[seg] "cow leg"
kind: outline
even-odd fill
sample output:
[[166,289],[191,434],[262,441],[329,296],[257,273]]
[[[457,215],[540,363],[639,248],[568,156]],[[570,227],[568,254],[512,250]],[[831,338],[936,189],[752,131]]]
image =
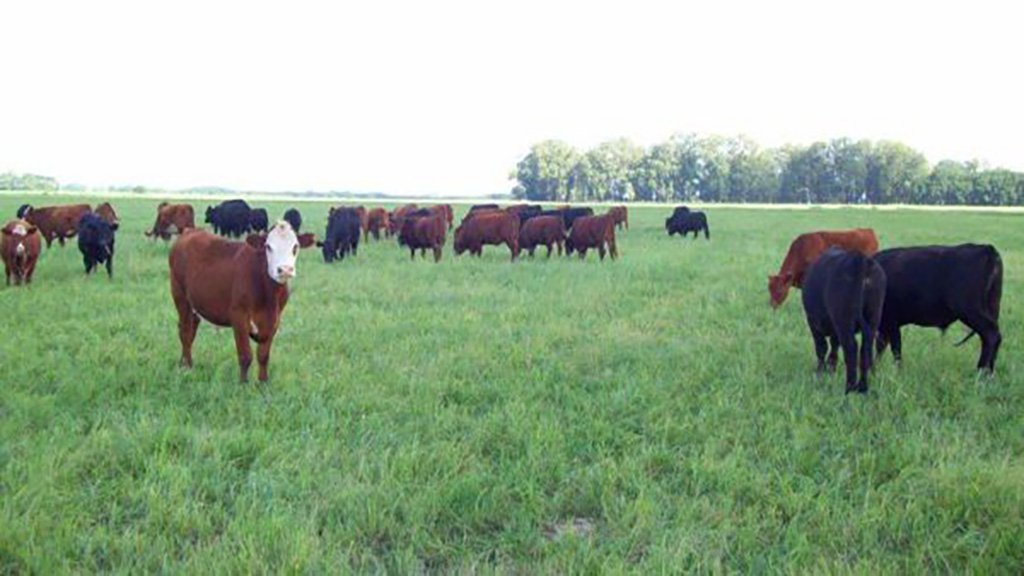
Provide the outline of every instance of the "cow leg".
[[258,368],[258,378],[260,382],[267,382],[269,378],[268,367],[270,356],[271,345],[272,339],[267,339],[267,340],[258,344],[257,352]]
[[58,236],[58,240],[61,247],[64,247],[65,245],[65,239],[64,235],[60,234]]
[[616,242],[613,240],[608,242],[610,257],[611,255],[612,260],[616,260],[618,256]]
[[564,248],[563,246],[563,242],[562,241],[558,241],[556,242],[557,250],[557,254],[560,258],[563,254]]
[[552,252],[552,246],[550,243],[546,245],[547,252],[546,253],[546,259],[550,259]]
[[113,257],[113,245],[106,261],[106,267],[108,274],[108,278],[112,279]]
[[982,344],[981,352],[977,366],[978,370],[991,372],[994,368],[995,361],[1001,342],[1001,335],[996,322],[983,313],[976,313],[962,320],[970,329],[977,333],[981,340]]
[[579,249],[579,258],[580,260],[584,260],[586,256],[587,249],[586,247]]
[[11,271],[9,267],[5,266],[6,286],[10,286],[11,282],[10,279],[11,275]]
[[838,359],[839,341],[837,337],[833,336],[829,338],[829,352],[827,360],[827,368],[830,373],[835,373],[837,366]]
[[814,343],[818,363],[816,371],[819,375],[826,372],[826,356],[829,347],[825,335],[812,328],[812,336]]
[[603,261],[606,252],[604,243],[603,242],[598,245],[598,249],[600,260]]
[[442,257],[442,247],[440,246],[435,246],[433,250],[434,255],[435,263],[441,262],[440,261]]
[[857,392],[864,393],[868,392],[868,375],[872,365],[872,359],[875,336],[875,329],[866,322],[861,322],[861,329],[862,339],[860,353],[860,379],[857,386]]
[[188,302],[183,289],[172,278],[171,287],[172,296],[179,318],[178,326],[180,343],[182,348],[181,352],[180,365],[187,368],[192,368],[192,358],[191,351],[200,321]]
[[415,259],[415,248],[410,248],[410,253],[411,261],[414,261]]
[[891,347],[894,361],[897,365],[901,366],[902,362],[902,352],[901,331],[899,327],[897,327],[889,332],[889,343]]
[[243,322],[236,322],[233,326],[240,371],[240,379],[243,383],[248,381],[248,371],[252,361],[252,353],[249,340],[249,327]]
[[837,329],[839,336],[839,340],[844,352],[844,361],[846,365],[846,393],[855,392],[866,392],[866,390],[860,390],[857,384],[858,354],[857,343],[854,330],[852,326],[843,326],[842,329]]
[[84,255],[83,260],[85,268],[86,275],[92,274],[91,273],[94,265],[92,259],[88,255]]

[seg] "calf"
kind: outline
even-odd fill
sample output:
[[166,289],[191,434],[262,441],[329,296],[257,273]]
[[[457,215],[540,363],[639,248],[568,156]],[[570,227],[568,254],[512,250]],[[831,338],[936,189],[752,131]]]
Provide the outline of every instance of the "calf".
[[627,232],[629,228],[628,215],[628,210],[626,206],[622,205],[612,207],[608,212],[614,216],[616,227],[620,229],[624,226]]
[[302,218],[300,212],[294,208],[290,208],[283,214],[283,219],[288,222],[296,233],[300,233],[302,222]]
[[353,256],[357,255],[358,246],[360,238],[360,216],[354,208],[330,208],[327,227],[323,242],[318,244],[322,249],[323,256],[326,263],[331,263],[337,258],[343,260],[347,253],[351,252]]
[[387,234],[389,221],[388,212],[384,209],[379,207],[369,210],[367,217],[367,226],[364,232],[364,240],[368,240],[370,234],[372,233],[375,239],[379,241],[381,229]]
[[111,227],[115,232],[119,226],[119,220],[111,204],[109,203],[104,203],[95,208],[95,213],[105,220]]
[[873,256],[878,250],[878,241],[872,229],[856,229],[849,231],[821,231],[802,234],[793,240],[777,275],[769,275],[770,302],[773,309],[778,308],[786,299],[791,286],[801,287],[806,270],[815,262],[822,252],[831,247],[837,247],[849,251],[856,251],[868,256]]
[[695,211],[692,212],[682,206],[683,210],[677,209],[670,218],[666,219],[665,226],[667,232],[670,237],[678,233],[685,238],[691,231],[696,239],[700,232],[704,232],[706,240],[710,240],[709,228],[706,216],[703,212]]
[[497,245],[506,244],[510,250],[512,262],[517,260],[519,253],[519,219],[515,216],[502,211],[482,213],[465,221],[455,230],[454,251],[457,256],[467,251],[476,256],[482,256],[482,245]]
[[609,213],[599,216],[586,216],[576,219],[565,245],[567,255],[571,255],[575,251],[579,252],[580,259],[584,259],[588,249],[597,247],[601,260],[604,259],[607,244],[607,250],[613,260],[617,258],[617,252],[615,236],[615,224],[614,217]]
[[163,202],[157,207],[157,218],[151,231],[145,233],[147,237],[159,237],[164,240],[169,240],[173,233],[181,234],[188,229],[195,228],[194,213],[192,206],[187,204],[173,205]]
[[550,258],[553,244],[557,247],[558,255],[561,256],[566,237],[563,219],[559,216],[537,216],[529,219],[522,225],[519,237],[519,244],[521,249],[526,249],[533,258],[537,245],[544,245],[547,249],[547,257]]
[[[880,324],[886,292],[886,275],[881,266],[871,258],[859,252],[848,252],[832,247],[823,253],[807,272],[802,293],[802,298],[807,320],[815,345],[819,373],[826,371],[826,353],[828,353],[827,369],[834,370],[837,362],[838,347],[842,346],[846,367],[846,392],[866,393],[868,389],[868,374],[872,365],[873,345]],[[861,333],[859,356],[860,375],[858,379],[858,355],[857,332]]]
[[58,206],[45,207],[37,209],[29,205],[22,206],[18,211],[18,217],[37,227],[39,231],[45,239],[47,247],[50,247],[54,238],[58,239],[61,246],[65,245],[65,240],[76,235],[79,221],[83,215],[91,211],[90,205],[85,204],[78,205]]
[[411,216],[406,218],[399,234],[399,245],[409,247],[411,259],[415,258],[415,250],[419,248],[424,259],[427,248],[431,249],[434,255],[435,263],[440,261],[442,257],[442,250],[446,240],[447,224],[445,214],[442,210],[423,216]]
[[169,259],[171,295],[178,314],[178,328],[182,350],[180,364],[185,367],[192,367],[192,346],[201,320],[233,329],[242,382],[246,381],[252,360],[250,338],[258,344],[259,381],[268,381],[268,365],[272,343],[289,296],[287,282],[296,276],[296,259],[300,247],[305,248],[314,242],[311,234],[296,235],[287,222],[281,220],[266,234],[248,236],[245,242],[230,241],[201,231],[191,231],[181,235],[171,248]]
[[891,249],[879,252],[874,258],[885,271],[888,278],[885,307],[882,316],[878,350],[880,354],[890,342],[897,363],[902,359],[901,327],[908,324],[945,329],[956,320],[964,323],[971,331],[958,345],[962,344],[975,334],[980,336],[982,347],[977,366],[980,371],[993,371],[1002,338],[998,325],[1003,281],[1003,266],[999,252],[991,245],[964,244],[956,246],[933,246]]
[[115,244],[114,227],[101,217],[95,213],[90,212],[82,216],[79,224],[78,245],[83,257],[86,275],[90,274],[99,265],[105,263],[108,274],[108,278],[112,278],[112,272]]
[[39,255],[41,243],[37,227],[22,219],[18,219],[7,223],[0,232],[0,255],[3,259],[5,267],[6,283],[9,287],[13,275],[15,285],[30,284]]

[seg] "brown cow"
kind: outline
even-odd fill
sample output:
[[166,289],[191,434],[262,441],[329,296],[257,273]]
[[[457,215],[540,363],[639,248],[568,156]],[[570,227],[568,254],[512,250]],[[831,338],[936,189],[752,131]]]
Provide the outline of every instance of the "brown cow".
[[773,309],[778,308],[786,299],[791,286],[802,288],[805,273],[826,249],[836,247],[849,251],[856,251],[872,257],[879,249],[877,237],[872,229],[856,229],[849,231],[823,231],[801,234],[793,241],[783,262],[778,275],[769,275],[769,284],[770,302]]
[[30,284],[39,255],[41,243],[37,227],[24,220],[19,219],[9,222],[0,232],[0,251],[5,265],[6,283],[9,287],[11,280],[11,276],[14,276],[15,285]]
[[181,235],[171,248],[169,258],[171,293],[179,316],[179,336],[182,348],[181,365],[192,367],[191,349],[201,320],[233,329],[238,356],[241,380],[246,382],[252,359],[249,338],[258,343],[259,381],[266,381],[271,346],[289,295],[287,281],[295,277],[296,258],[300,247],[312,246],[315,240],[312,234],[296,235],[287,221],[279,221],[268,233],[249,235],[245,242],[231,241],[203,231],[190,231]]
[[380,240],[380,231],[383,230],[387,233],[389,222],[388,212],[384,209],[379,207],[370,210],[367,215],[367,225],[364,231],[364,241],[368,239],[371,232],[376,240]]
[[475,217],[484,214],[503,213],[507,213],[506,211],[500,208],[484,207],[480,207],[474,206],[464,215],[460,225]]
[[537,246],[544,245],[547,249],[547,257],[550,258],[553,244],[557,246],[558,256],[562,255],[564,242],[566,237],[563,219],[559,216],[536,216],[526,221],[522,226],[519,237],[520,248],[528,250],[530,256],[533,257]]
[[588,248],[597,248],[601,259],[604,259],[607,244],[607,250],[613,260],[618,257],[615,236],[615,220],[613,214],[607,213],[600,216],[586,216],[578,218],[574,221],[569,237],[566,243],[566,252],[569,256],[575,251],[579,251],[580,259],[585,259]]
[[103,203],[95,208],[95,213],[101,218],[109,224],[112,230],[116,231],[119,226],[119,220],[111,204],[109,203]]
[[435,206],[440,209],[443,213],[447,224],[447,229],[450,230],[453,228],[454,215],[452,206],[449,204],[439,204]]
[[364,231],[364,232],[368,230],[368,212],[366,208],[362,205],[354,206],[354,209],[359,218],[360,226],[360,230]]
[[185,230],[195,228],[193,206],[186,204],[170,204],[163,202],[157,207],[157,218],[152,230],[146,233],[147,237],[159,236],[163,240],[169,240],[173,233],[182,234]]
[[445,243],[447,230],[444,212],[439,210],[430,215],[426,216],[406,218],[399,236],[399,244],[409,248],[411,257],[414,261],[416,249],[420,249],[424,259],[427,248],[433,250],[435,263],[439,262],[442,257],[442,250]]
[[65,245],[65,240],[76,235],[78,223],[83,215],[91,211],[91,207],[87,203],[78,205],[56,206],[39,208],[37,209],[27,205],[20,210],[18,216],[36,227],[46,240],[47,247],[51,246],[53,239],[57,238],[61,246]]
[[401,230],[407,213],[415,210],[419,207],[415,204],[408,204],[397,208],[389,214],[389,219],[388,236],[397,235]]
[[511,252],[511,261],[516,261],[519,254],[519,217],[502,211],[481,213],[463,222],[455,231],[454,248],[456,256],[467,250],[472,254],[482,256],[482,245],[497,245],[506,244]]
[[616,228],[620,229],[624,226],[627,232],[629,228],[628,215],[628,211],[627,207],[623,205],[611,207],[608,213],[612,215],[615,221]]

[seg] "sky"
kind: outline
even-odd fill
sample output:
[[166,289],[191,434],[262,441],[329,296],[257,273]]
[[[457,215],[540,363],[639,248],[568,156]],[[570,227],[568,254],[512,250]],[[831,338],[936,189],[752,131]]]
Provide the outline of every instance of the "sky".
[[534,143],[554,137],[584,149],[621,136],[647,146],[679,133],[745,134],[768,146],[840,137],[900,140],[920,150],[932,161],[981,159],[993,165],[1024,171],[1023,2],[812,1],[604,2],[593,0],[287,2],[36,0],[0,3],[0,171],[33,172],[92,186],[139,184],[168,188],[215,186],[257,191],[333,190],[459,196],[507,192],[509,173]]

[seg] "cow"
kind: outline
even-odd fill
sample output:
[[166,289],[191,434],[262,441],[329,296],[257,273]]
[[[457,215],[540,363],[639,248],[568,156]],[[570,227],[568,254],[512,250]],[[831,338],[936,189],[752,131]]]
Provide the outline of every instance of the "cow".
[[364,240],[368,240],[370,233],[375,239],[379,241],[381,229],[387,233],[389,222],[388,213],[385,209],[378,207],[370,210],[367,215],[367,226],[364,232]]
[[514,210],[515,214],[519,217],[521,226],[531,219],[542,214],[544,211],[542,206],[538,205],[523,205]]
[[40,235],[37,227],[22,219],[17,219],[7,223],[0,232],[0,255],[3,259],[5,267],[6,285],[10,286],[13,275],[15,285],[31,283],[41,246]]
[[565,245],[567,255],[571,255],[575,251],[579,252],[580,260],[585,259],[587,250],[591,248],[597,248],[601,259],[604,259],[607,245],[607,251],[614,261],[618,256],[615,237],[615,221],[613,215],[607,213],[600,216],[584,216],[576,219]]
[[145,234],[149,237],[159,237],[164,240],[169,240],[173,233],[181,234],[188,229],[195,228],[194,213],[192,206],[187,204],[177,204],[173,205],[163,201],[157,208],[157,217],[152,230]]
[[248,220],[248,233],[257,233],[266,232],[269,227],[269,216],[265,208],[255,208],[250,210]]
[[283,219],[289,223],[294,231],[298,234],[301,231],[302,219],[300,212],[294,208],[290,208],[283,214]]
[[115,231],[119,228],[119,220],[114,209],[110,203],[103,203],[95,208],[95,213],[105,220],[111,227]]
[[112,278],[113,261],[115,252],[115,231],[113,226],[96,213],[91,212],[83,215],[79,223],[78,245],[83,257],[86,275],[91,274],[95,268],[104,263],[108,273],[108,278]]
[[30,205],[23,205],[18,211],[18,217],[37,227],[45,240],[48,248],[51,246],[53,239],[57,239],[62,247],[65,243],[65,240],[76,235],[79,221],[83,215],[91,211],[91,207],[86,204],[44,207],[36,209]]
[[408,204],[397,208],[389,214],[389,221],[388,236],[397,235],[400,231],[406,215],[409,212],[416,210],[419,207],[415,204]]
[[613,206],[608,212],[614,216],[616,227],[621,230],[624,226],[627,232],[629,228],[628,215],[628,208],[622,204],[618,206]]
[[331,207],[329,211],[328,222],[324,240],[318,244],[322,249],[323,258],[326,263],[331,263],[337,258],[343,260],[346,254],[350,252],[356,257],[361,233],[359,216],[356,210],[348,207],[336,208]]
[[439,262],[442,257],[442,250],[446,240],[447,227],[446,216],[444,210],[436,210],[429,214],[417,216],[410,215],[404,220],[402,229],[399,233],[399,245],[409,247],[411,259],[415,259],[415,249],[420,249],[422,255],[425,259],[427,248],[433,251],[435,263]]
[[272,342],[280,324],[280,318],[288,300],[288,281],[295,277],[298,250],[314,244],[312,234],[296,235],[287,221],[280,221],[266,234],[250,234],[244,242],[228,240],[195,229],[183,233],[172,246],[169,257],[171,295],[178,314],[178,329],[182,349],[180,363],[183,367],[192,368],[192,346],[201,320],[233,330],[238,357],[241,381],[247,381],[252,358],[250,339],[258,343],[259,381],[268,381],[268,366]]
[[486,204],[480,204],[471,206],[469,211],[470,213],[475,211],[486,210],[499,210],[502,208],[497,204],[490,203]]
[[982,372],[993,372],[1002,339],[998,323],[1000,310],[1003,279],[1002,258],[994,246],[983,244],[965,244],[955,246],[930,246],[888,249],[877,253],[874,258],[883,268],[888,278],[885,305],[882,315],[878,350],[881,354],[890,343],[895,361],[900,362],[902,350],[901,327],[909,324],[944,329],[959,320],[971,330],[958,346],[976,334],[980,337],[982,347],[977,367]]
[[791,286],[801,288],[805,271],[815,262],[822,252],[831,247],[837,247],[849,251],[856,251],[868,256],[873,256],[878,250],[878,241],[873,229],[856,229],[849,231],[821,231],[802,234],[793,240],[777,275],[768,275],[769,284],[770,302],[773,309],[777,309],[786,299]]
[[593,209],[589,207],[566,207],[557,209],[561,213],[563,218],[564,226],[567,231],[571,229],[577,219],[594,215]]
[[685,207],[679,207],[674,211],[672,216],[665,220],[665,227],[667,232],[670,237],[676,234],[680,234],[684,239],[691,231],[695,239],[699,236],[699,232],[704,232],[707,241],[710,237],[710,232],[706,216],[703,212],[697,211],[691,211]]
[[360,226],[360,231],[366,231],[368,228],[368,212],[366,208],[361,205],[353,207],[356,212],[359,218]]
[[468,221],[478,216],[483,214],[506,213],[506,211],[500,208],[491,208],[490,205],[479,205],[483,207],[473,206],[463,217],[460,224]]
[[439,204],[435,206],[441,210],[444,216],[448,230],[453,229],[454,214],[452,206],[449,204]]
[[562,255],[566,237],[563,219],[559,216],[537,216],[529,219],[521,226],[519,237],[520,248],[528,251],[529,255],[533,257],[537,246],[544,245],[547,249],[547,257],[550,258],[553,244],[557,247],[558,255]]
[[[802,300],[808,325],[814,342],[818,363],[817,372],[834,371],[837,363],[838,348],[842,347],[846,368],[846,393],[866,393],[868,389],[868,374],[872,365],[874,340],[879,330],[886,294],[886,274],[876,261],[860,252],[829,248],[807,270],[802,292]],[[859,354],[856,335],[859,331],[861,335]],[[860,373],[858,378],[858,356]]]
[[476,256],[482,256],[482,245],[507,245],[511,254],[511,259],[514,263],[518,258],[520,249],[519,244],[519,219],[515,216],[502,211],[483,213],[463,222],[456,230],[453,245],[455,255],[461,255],[465,250]]
[[243,200],[228,200],[214,207],[207,207],[205,221],[213,226],[215,232],[228,237],[240,237],[246,235],[250,227],[250,217],[251,207]]

